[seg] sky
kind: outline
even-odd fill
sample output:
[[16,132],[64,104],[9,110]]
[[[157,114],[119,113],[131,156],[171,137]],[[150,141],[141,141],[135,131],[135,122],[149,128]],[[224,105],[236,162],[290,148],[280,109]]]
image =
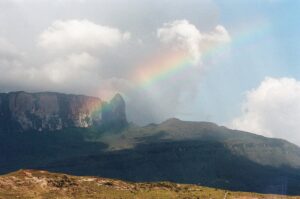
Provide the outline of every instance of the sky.
[[31,92],[42,91],[51,91],[96,96],[108,101],[117,92],[122,94],[127,104],[127,113],[129,121],[142,125],[153,122],[157,123],[171,117],[176,117],[184,120],[209,121],[232,128],[251,132],[270,137],[283,138],[300,145],[300,36],[299,19],[300,1],[284,0],[164,0],[157,1],[142,0],[0,0],[0,92],[6,92],[23,90]]

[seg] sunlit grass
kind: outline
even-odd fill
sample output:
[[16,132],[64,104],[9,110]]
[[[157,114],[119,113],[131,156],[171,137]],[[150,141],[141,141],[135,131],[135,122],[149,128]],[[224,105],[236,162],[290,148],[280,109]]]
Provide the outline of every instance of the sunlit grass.
[[150,183],[134,183],[102,178],[92,177],[79,177],[40,171],[22,170],[11,174],[0,176],[0,198],[3,199],[18,199],[22,198],[27,199],[54,198],[72,199],[70,198],[83,199],[93,198],[102,199],[170,199],[174,198],[191,199],[205,199],[214,198],[218,199],[243,198],[245,199],[250,198],[300,198],[300,197],[290,197],[278,195],[266,195],[254,193],[239,192],[235,192],[218,189],[186,184],[177,184],[168,182]]

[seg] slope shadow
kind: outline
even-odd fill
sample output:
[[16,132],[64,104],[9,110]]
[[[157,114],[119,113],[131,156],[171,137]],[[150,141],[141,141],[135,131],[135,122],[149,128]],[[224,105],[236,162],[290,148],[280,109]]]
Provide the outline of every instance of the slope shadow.
[[232,190],[245,191],[264,193],[273,193],[287,195],[293,195],[300,194],[300,171],[298,170],[286,167],[278,168],[260,165],[243,157],[234,154],[230,151],[221,143],[210,141],[190,141],[170,141],[142,144],[130,149],[115,151],[102,151],[97,154],[91,155],[79,155],[75,157],[40,165],[33,168],[79,175],[91,175],[140,182],[169,181],[179,183],[187,183]]
[[84,129],[69,129],[62,132],[28,132],[20,133],[16,132],[4,133],[0,133],[0,174],[3,174],[21,169],[38,167],[40,165],[47,165],[53,162],[83,156],[98,154],[108,147],[106,144],[99,142],[87,142],[86,138],[89,133],[91,133]]

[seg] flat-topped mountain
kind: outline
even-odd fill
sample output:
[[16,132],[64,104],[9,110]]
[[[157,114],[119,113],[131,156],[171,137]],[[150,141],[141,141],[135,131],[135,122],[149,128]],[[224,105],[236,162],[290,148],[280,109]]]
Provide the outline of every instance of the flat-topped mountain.
[[74,95],[50,92],[35,93],[19,92],[13,92],[9,93],[0,93],[0,131],[27,131],[31,130],[40,131],[52,131],[75,127],[85,128],[97,125],[111,125],[115,124],[120,125],[126,125],[127,123],[125,112],[125,104],[123,98],[118,94],[109,102],[107,103],[98,98],[80,95]]

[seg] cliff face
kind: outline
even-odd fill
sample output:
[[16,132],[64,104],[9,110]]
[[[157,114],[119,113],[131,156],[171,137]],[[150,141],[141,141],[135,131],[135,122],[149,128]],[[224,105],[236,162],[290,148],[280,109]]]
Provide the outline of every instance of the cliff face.
[[[58,93],[52,93],[50,92],[40,93],[12,92],[13,93],[0,94],[0,131],[20,131],[33,130],[42,131],[46,130],[50,131],[59,130],[70,127],[77,127],[86,128],[95,125],[103,125],[105,120],[105,115],[102,111],[106,103],[99,98],[80,95],[69,95]],[[125,114],[125,104],[115,104],[114,106],[119,107],[117,111],[124,111],[123,113],[114,112],[108,114],[113,118],[117,118],[121,115],[125,116],[125,121],[127,123]],[[118,96],[122,98],[119,94]]]
[[112,100],[108,103],[105,103],[102,110],[103,122],[104,123],[106,127],[111,128],[117,129],[121,128],[127,124],[127,121],[125,111],[125,102],[121,95],[120,94],[116,94]]

